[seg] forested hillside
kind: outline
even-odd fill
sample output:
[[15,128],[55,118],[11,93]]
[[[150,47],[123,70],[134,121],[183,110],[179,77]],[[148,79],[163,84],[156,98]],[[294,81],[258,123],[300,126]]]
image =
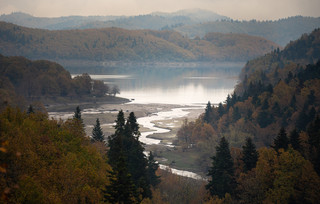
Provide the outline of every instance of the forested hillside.
[[[0,53],[10,56],[21,55],[33,59],[76,60],[107,61],[153,61],[157,62],[206,61],[245,61],[264,54],[278,47],[278,45],[262,38],[245,35],[229,34],[225,35],[212,33],[208,37],[191,40],[174,31],[129,30],[114,28],[79,30],[47,31],[49,30],[32,29],[1,22],[0,25]],[[216,35],[218,37],[211,37]]]
[[[197,161],[204,171],[208,171],[212,178],[207,187],[212,196],[224,197],[225,193],[231,194],[233,199],[246,203],[250,200],[275,202],[300,201],[320,198],[316,195],[318,190],[302,195],[296,190],[289,192],[291,188],[298,189],[309,188],[307,183],[300,184],[294,182],[288,185],[281,182],[281,177],[286,175],[291,177],[286,179],[292,181],[299,175],[304,179],[307,172],[314,176],[315,185],[319,186],[320,136],[319,118],[320,114],[320,66],[319,45],[320,30],[316,29],[310,35],[304,35],[298,40],[291,43],[282,51],[277,50],[264,56],[248,62],[242,71],[242,81],[236,88],[235,92],[227,97],[225,103],[214,106],[208,103],[204,113],[194,122],[185,122],[179,131],[177,144],[180,144],[184,151],[195,151],[199,157]],[[212,158],[212,169],[207,169],[211,160],[209,159],[214,149],[217,155]],[[253,162],[253,150],[256,146],[260,148]],[[297,169],[287,169],[288,173],[280,172],[290,166],[297,166]],[[226,171],[222,175],[218,175],[222,168]],[[218,190],[214,185],[223,185]],[[225,175],[228,179],[221,183]],[[246,168],[254,169],[248,173]],[[274,174],[269,171],[279,171]],[[300,168],[305,168],[305,170],[296,170]],[[245,151],[250,151],[247,156]],[[267,165],[266,160],[271,161]],[[230,159],[231,165],[227,164]],[[287,164],[281,163],[286,160]]]
[[72,79],[70,73],[67,71],[60,65],[56,63],[44,60],[32,61],[22,57],[7,57],[0,55],[0,97],[1,95],[0,107],[6,106],[8,104],[23,107],[27,102],[38,101],[44,102],[50,99],[54,101],[58,100],[63,101],[64,99],[77,100],[77,99],[86,100],[94,96],[99,97],[104,97],[107,93],[114,94],[118,93],[112,93],[114,89],[112,89],[106,85],[101,81],[96,80],[92,80],[88,74],[83,74]]
[[171,27],[185,25],[190,25],[205,22],[225,19],[229,19],[228,17],[222,16],[211,11],[199,9],[189,9],[185,10],[181,10],[173,13],[155,12],[150,14],[135,16],[69,16],[52,18],[40,17],[36,17],[25,13],[17,12],[0,16],[0,21],[3,21],[31,28],[36,28],[53,30],[74,29],[102,28],[111,27],[116,27],[128,29],[152,29],[159,30],[165,27]]
[[295,40],[303,34],[308,33],[316,28],[320,27],[320,18],[297,16],[271,21],[258,21],[254,20],[248,21],[241,21],[233,20],[225,16],[222,16],[210,11],[198,9],[192,10],[184,10],[171,13],[164,13],[158,12],[145,15],[133,16],[91,16],[87,17],[81,16],[73,16],[54,18],[41,18],[22,13],[15,13],[0,16],[0,21],[3,21],[27,27],[53,30],[72,29],[88,29],[113,27],[136,30],[139,29],[166,30],[174,30],[189,38],[202,37],[211,32],[228,33],[239,33],[262,37],[272,41],[282,46],[284,46],[291,41]]
[[258,21],[254,20],[248,21],[239,21],[235,20],[221,21],[210,22],[193,25],[180,26],[172,29],[182,34],[187,35],[192,38],[197,36],[201,37],[205,36],[208,32],[232,33],[242,33],[255,36],[259,36],[265,38],[274,42],[282,46],[284,46],[290,42],[295,40],[305,33],[310,33],[315,29],[320,27],[320,18],[306,17],[298,16],[294,16],[296,17],[291,17],[274,21]]

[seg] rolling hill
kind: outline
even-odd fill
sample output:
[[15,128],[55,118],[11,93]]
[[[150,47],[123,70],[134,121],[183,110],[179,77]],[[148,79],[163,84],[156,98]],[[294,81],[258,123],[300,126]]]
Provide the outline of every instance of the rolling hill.
[[36,17],[22,13],[15,13],[0,16],[0,21],[8,22],[27,27],[54,30],[85,29],[118,27],[119,28],[135,30],[141,29],[164,30],[173,30],[178,32],[188,38],[203,37],[207,34],[212,32],[225,33],[239,33],[262,37],[284,46],[291,41],[295,40],[305,33],[309,33],[320,26],[320,18],[298,16],[272,21],[258,21],[254,20],[248,21],[237,21],[210,11],[198,9],[192,9],[190,10],[183,10],[171,13],[157,12],[145,15],[133,16],[70,16],[55,18],[48,18]]
[[117,28],[91,29],[79,30],[69,30],[53,31],[27,28],[4,22],[0,22],[0,53],[9,56],[24,56],[33,59],[68,60],[110,61],[141,62],[197,62],[202,61],[206,62],[219,61],[245,61],[264,54],[279,47],[278,45],[265,39],[244,34],[228,34],[210,33],[203,38],[189,39],[175,31],[128,30]]

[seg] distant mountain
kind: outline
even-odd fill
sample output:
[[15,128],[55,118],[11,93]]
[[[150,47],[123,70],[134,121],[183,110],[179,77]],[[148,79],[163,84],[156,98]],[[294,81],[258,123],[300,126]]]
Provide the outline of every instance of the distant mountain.
[[0,16],[0,21],[8,22],[11,23],[31,28],[37,28],[53,30],[59,30],[75,28],[80,26],[83,24],[90,22],[105,21],[109,21],[121,18],[125,18],[124,17],[118,16],[87,16],[89,17],[81,16],[75,16],[59,17],[53,18],[39,17],[35,17],[31,15],[24,13],[20,12],[16,12],[14,13]]
[[180,26],[173,29],[179,32],[192,38],[197,36],[201,37],[205,36],[208,32],[232,33],[245,33],[245,34],[263,37],[276,43],[284,46],[291,41],[295,40],[305,33],[309,33],[313,30],[320,27],[320,18],[307,17],[297,16],[275,21],[257,21],[253,20],[249,21],[240,21],[226,20],[203,23],[194,25],[188,25]]
[[291,41],[295,40],[305,33],[309,33],[320,26],[320,18],[298,16],[272,21],[258,21],[254,20],[248,21],[237,21],[233,20],[228,17],[217,14],[211,11],[199,9],[191,9],[189,10],[183,10],[171,13],[156,12],[147,15],[131,16],[91,16],[87,17],[81,16],[73,16],[53,18],[48,18],[34,17],[30,15],[22,13],[15,13],[0,16],[0,21],[8,22],[27,27],[54,30],[81,29],[102,28],[115,27],[133,30],[143,29],[162,30],[174,30],[189,38],[203,37],[208,33],[214,32],[225,33],[239,33],[262,37],[284,46]]
[[24,13],[18,12],[7,15],[0,15],[0,21],[3,21],[16,24],[22,26],[33,28],[37,28],[53,30],[73,29],[76,28],[80,29],[93,28],[118,27],[128,29],[151,29],[158,30],[165,28],[174,27],[184,25],[188,25],[225,19],[229,19],[228,17],[222,16],[210,11],[198,9],[192,10],[183,10],[172,13],[153,13],[148,15],[130,16],[87,16],[89,17],[81,16],[72,16],[52,18],[35,17]]
[[9,56],[24,56],[33,59],[72,60],[108,61],[141,62],[189,62],[202,61],[206,62],[219,61],[245,61],[264,54],[278,47],[278,45],[265,39],[244,34],[226,34],[212,33],[208,34],[202,39],[189,39],[174,31],[131,30],[116,28],[93,29],[79,30],[71,30],[53,31],[27,28],[8,23],[0,22],[0,53]]
[[198,9],[185,9],[187,10],[182,10],[175,12],[171,13],[159,12],[150,13],[152,14],[150,15],[167,17],[182,16],[189,17],[193,22],[200,23],[215,21],[220,20],[230,20],[230,18],[225,16],[220,15],[214,12],[208,10]]

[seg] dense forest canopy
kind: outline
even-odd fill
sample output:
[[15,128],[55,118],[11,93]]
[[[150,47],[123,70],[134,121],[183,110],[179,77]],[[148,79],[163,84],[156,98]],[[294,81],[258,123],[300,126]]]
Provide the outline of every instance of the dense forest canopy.
[[127,30],[119,28],[88,29],[86,30],[73,30],[53,31],[27,28],[3,22],[0,22],[0,53],[9,56],[21,55],[33,59],[75,60],[108,61],[123,61],[128,62],[132,61],[153,62],[178,62],[203,61],[207,62],[214,61],[245,61],[264,54],[280,46],[263,38],[241,34],[219,34],[213,33],[202,39],[198,38],[193,40],[186,37],[174,31],[131,30]]
[[0,55],[0,88],[1,108],[7,104],[20,106],[24,104],[23,102],[41,101],[43,102],[47,99],[51,99],[56,100],[66,98],[75,100],[80,98],[83,100],[87,100],[88,98],[97,97],[97,98],[106,96],[106,94],[110,94],[114,95],[118,94],[120,90],[115,86],[112,88],[108,86],[101,81],[97,80],[92,80],[88,74],[83,74],[72,78],[69,72],[64,69],[61,65],[50,61],[42,60],[32,61],[22,57],[7,57]]
[[[204,112],[196,121],[185,122],[177,134],[178,138],[177,142],[185,152],[196,152],[199,157],[196,161],[204,172],[208,172],[209,182],[206,186],[212,197],[210,202],[214,203],[220,201],[231,201],[243,203],[260,203],[265,202],[278,203],[288,203],[292,202],[303,203],[316,203],[319,198],[320,172],[319,164],[320,158],[320,66],[319,45],[320,30],[316,29],[310,35],[304,35],[299,39],[287,45],[283,51],[276,50],[262,57],[249,61],[243,69],[241,76],[242,80],[237,86],[234,93],[228,96],[225,102],[213,107],[209,101]],[[216,153],[210,161],[209,157],[215,149]]]

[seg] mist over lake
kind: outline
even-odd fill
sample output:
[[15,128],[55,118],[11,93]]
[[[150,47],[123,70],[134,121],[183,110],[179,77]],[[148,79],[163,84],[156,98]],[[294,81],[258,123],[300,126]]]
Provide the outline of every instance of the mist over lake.
[[130,69],[127,67],[112,68],[101,70],[102,69],[97,69],[90,75],[93,79],[102,80],[111,87],[116,84],[120,89],[120,94],[117,96],[130,99],[134,103],[151,103],[174,104],[184,105],[195,104],[204,104],[208,102],[217,103],[223,102],[226,98],[227,94],[232,93],[238,79],[238,75],[243,65],[242,63],[232,64],[222,64],[210,67],[194,67],[190,68],[178,67],[163,67],[159,68],[149,67]]

